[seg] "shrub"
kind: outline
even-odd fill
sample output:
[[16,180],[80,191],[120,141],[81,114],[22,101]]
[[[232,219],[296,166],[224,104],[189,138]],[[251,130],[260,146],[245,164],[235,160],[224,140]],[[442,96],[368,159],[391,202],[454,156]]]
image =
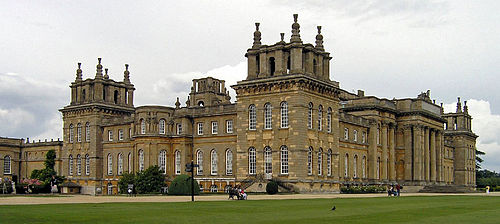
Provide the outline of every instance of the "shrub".
[[[168,193],[170,195],[191,195],[191,179],[192,178],[187,175],[183,174],[176,177],[172,182],[169,188]],[[195,179],[194,182],[194,192],[197,196],[199,193],[199,187],[198,183]]]
[[141,194],[150,193],[161,193],[161,188],[165,186],[165,175],[161,173],[160,167],[156,166],[152,166],[145,170],[136,174],[134,189],[135,189],[137,193]]
[[135,181],[136,177],[134,173],[124,173],[122,177],[120,179],[118,183],[118,184],[120,191],[119,193],[123,194],[127,194],[128,186],[129,184],[133,184],[134,186],[134,191],[135,189]]
[[340,188],[341,193],[350,194],[357,194],[372,193],[376,193],[385,192],[386,190],[386,188],[382,186],[377,186],[373,185],[371,186],[344,186]]
[[278,193],[278,185],[275,181],[271,181],[267,183],[266,187],[266,191],[267,193],[272,195],[273,194],[274,194]]

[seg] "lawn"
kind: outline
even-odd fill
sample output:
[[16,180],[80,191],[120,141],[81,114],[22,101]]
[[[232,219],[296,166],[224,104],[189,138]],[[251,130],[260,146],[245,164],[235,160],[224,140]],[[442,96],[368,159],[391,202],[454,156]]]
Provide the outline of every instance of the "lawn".
[[[331,223],[500,223],[500,197],[466,196],[417,196],[411,197],[390,198],[386,197],[378,198],[309,199],[303,200],[218,201],[210,202],[134,203],[71,204],[33,205],[18,205],[0,206],[0,223],[204,223]],[[331,211],[332,205],[336,205],[336,211]]]

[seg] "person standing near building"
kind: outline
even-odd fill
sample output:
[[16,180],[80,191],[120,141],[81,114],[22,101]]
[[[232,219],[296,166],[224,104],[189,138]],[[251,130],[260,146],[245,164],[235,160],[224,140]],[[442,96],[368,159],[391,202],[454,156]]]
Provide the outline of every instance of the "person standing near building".
[[400,187],[399,182],[396,186],[397,195],[399,198],[400,194],[401,186]]

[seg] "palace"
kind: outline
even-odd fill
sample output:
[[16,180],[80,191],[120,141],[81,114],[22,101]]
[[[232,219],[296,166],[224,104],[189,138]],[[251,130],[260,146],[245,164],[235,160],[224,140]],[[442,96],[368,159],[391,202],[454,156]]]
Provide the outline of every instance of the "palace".
[[0,138],[1,178],[28,177],[33,169],[43,168],[44,153],[53,148],[57,154],[56,171],[81,188],[83,194],[116,194],[118,181],[123,173],[141,171],[150,166],[159,165],[169,183],[178,175],[186,173],[183,167],[192,160],[200,166],[195,171],[195,177],[204,191],[220,192],[230,185],[241,184],[249,191],[265,191],[265,184],[272,179],[278,181],[282,191],[309,192],[339,192],[340,187],[351,185],[388,185],[398,183],[405,185],[405,190],[414,191],[444,188],[474,189],[475,185],[475,143],[477,136],[471,130],[471,118],[465,101],[463,108],[459,97],[455,113],[444,113],[443,108],[430,98],[430,91],[424,92],[415,98],[389,99],[367,96],[360,89],[356,95],[340,88],[338,82],[331,80],[330,67],[331,55],[325,51],[320,25],[314,44],[303,43],[300,36],[300,27],[295,14],[290,40],[285,42],[285,34],[281,32],[281,41],[270,45],[262,45],[258,22],[254,33],[253,44],[244,55],[248,60],[247,78],[230,87],[236,91],[236,102],[232,103],[224,81],[209,77],[194,80],[187,101],[182,105],[178,98],[174,106],[134,106],[134,86],[130,80],[130,73],[126,64],[122,81],[111,80],[99,57],[94,78],[84,79],[79,62],[75,80],[71,84],[71,103],[60,110],[63,116],[63,141],[32,142],[22,139]]

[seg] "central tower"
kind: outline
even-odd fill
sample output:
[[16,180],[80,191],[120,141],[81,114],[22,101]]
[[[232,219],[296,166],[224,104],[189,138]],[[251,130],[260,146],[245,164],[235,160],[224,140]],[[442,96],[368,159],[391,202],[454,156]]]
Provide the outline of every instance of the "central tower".
[[[279,183],[289,183],[301,191],[317,190],[328,180],[332,185],[339,169],[335,167],[338,153],[338,130],[339,124],[338,115],[339,95],[340,91],[338,83],[330,80],[329,65],[331,58],[329,53],[324,50],[320,25],[316,37],[316,45],[304,44],[300,37],[300,26],[297,21],[298,15],[294,14],[290,42],[285,42],[285,34],[281,33],[281,40],[273,45],[262,45],[261,40],[261,33],[257,22],[252,45],[245,55],[248,59],[248,72],[246,80],[240,81],[233,87],[237,94],[237,154],[238,166],[237,179],[250,188],[257,188],[264,179],[279,179]],[[323,167],[327,167],[327,158],[329,167],[328,172],[322,172]]]

